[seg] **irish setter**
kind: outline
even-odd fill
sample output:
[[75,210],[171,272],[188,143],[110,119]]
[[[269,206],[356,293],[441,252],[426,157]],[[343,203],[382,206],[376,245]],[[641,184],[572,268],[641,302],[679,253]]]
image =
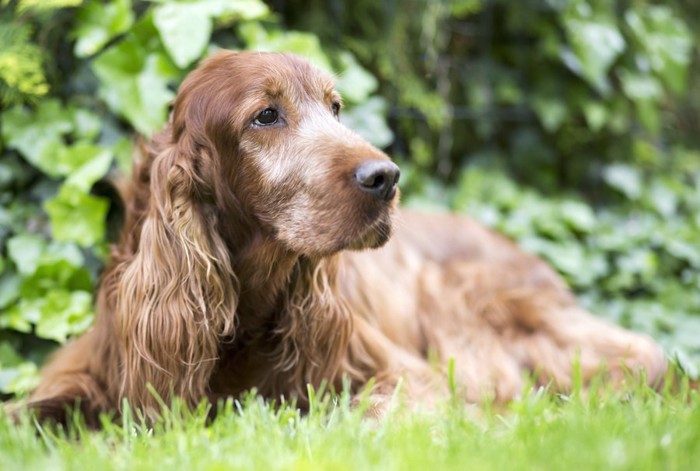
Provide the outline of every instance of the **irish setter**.
[[331,78],[295,56],[275,53],[220,52],[203,62],[181,85],[169,125],[154,138],[135,167],[132,179],[120,189],[126,213],[122,236],[100,281],[95,327],[61,349],[43,371],[41,384],[29,399],[29,407],[42,418],[65,419],[65,408],[77,405],[93,424],[101,411],[119,412],[123,399],[152,417],[160,410],[155,394],[167,402],[176,395],[192,406],[202,401],[234,396],[253,388],[263,397],[295,399],[302,409],[307,403],[307,385],[318,387],[324,381],[339,391],[345,382],[355,394],[373,383],[370,397],[379,415],[400,381],[403,398],[412,403],[429,403],[448,394],[447,365],[453,357],[457,392],[465,401],[508,400],[518,395],[530,379],[562,391],[570,387],[575,363],[584,381],[601,372],[616,384],[630,374],[642,374],[652,384],[666,371],[664,353],[651,339],[604,322],[579,307],[561,279],[545,263],[467,217],[452,215],[421,215],[397,209],[399,168],[383,153],[338,122],[341,103]]

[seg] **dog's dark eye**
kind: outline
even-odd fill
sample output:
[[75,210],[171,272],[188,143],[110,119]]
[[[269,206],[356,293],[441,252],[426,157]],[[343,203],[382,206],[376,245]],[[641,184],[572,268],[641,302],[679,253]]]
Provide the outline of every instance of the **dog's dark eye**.
[[336,101],[332,103],[332,111],[334,115],[334,116],[338,117],[340,112],[341,106],[342,108],[341,103]]
[[260,113],[255,117],[254,123],[258,125],[265,126],[273,124],[278,121],[278,113],[276,109],[271,108],[267,108]]

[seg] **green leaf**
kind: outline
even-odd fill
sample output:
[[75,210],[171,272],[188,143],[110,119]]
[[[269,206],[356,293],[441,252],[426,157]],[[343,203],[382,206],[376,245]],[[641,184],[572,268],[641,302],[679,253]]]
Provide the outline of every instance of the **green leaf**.
[[[13,393],[17,384],[21,381],[20,379],[27,369],[31,362],[27,362],[13,347],[9,342],[4,341],[0,343],[0,392],[7,393]],[[34,371],[37,371],[35,366]]]
[[606,168],[603,175],[606,182],[613,188],[618,190],[632,200],[637,200],[641,196],[642,190],[642,178],[638,169],[624,164],[613,164]]
[[563,201],[559,208],[560,214],[564,222],[566,222],[569,227],[579,232],[588,233],[592,232],[596,226],[596,218],[592,209],[585,204],[575,201]]
[[64,261],[76,267],[82,267],[85,263],[85,259],[80,249],[75,244],[53,241],[45,248],[39,262],[39,266],[50,264],[60,261]]
[[25,276],[33,274],[38,266],[41,255],[45,249],[46,245],[46,241],[40,236],[26,233],[14,236],[7,242],[8,250],[8,256],[14,263],[17,268],[19,273]]
[[358,63],[353,55],[347,52],[344,52],[339,55],[340,67],[340,73],[336,79],[336,85],[345,100],[355,103],[361,103],[368,99],[371,93],[377,89],[378,83],[376,78],[368,72]]
[[68,336],[84,332],[91,324],[94,316],[92,308],[92,296],[89,292],[81,291],[70,292],[61,290],[53,290],[45,297],[40,308],[41,316],[36,326],[36,333],[38,337],[55,340],[63,344]]
[[626,95],[633,100],[644,100],[653,101],[660,100],[663,96],[663,90],[657,79],[652,76],[628,71],[621,71],[619,75],[623,89]]
[[94,55],[102,49],[112,38],[129,30],[135,20],[131,0],[113,0],[107,3],[100,1],[93,1],[78,11],[76,28],[72,32],[73,37],[77,38],[74,48],[75,55],[80,58]]
[[86,269],[72,264],[68,261],[64,260],[46,260],[39,266],[34,274],[28,277],[22,282],[19,292],[22,298],[26,300],[42,298],[52,291],[57,289],[62,290],[83,290],[88,291],[92,289],[92,282],[89,274]]
[[53,176],[60,176],[61,174],[56,164],[57,153],[63,148],[63,136],[73,131],[73,123],[72,116],[63,109],[56,99],[44,101],[34,113],[30,113],[27,109],[19,106],[11,109],[3,114],[2,136],[8,147],[18,150],[27,161],[48,175]]
[[568,117],[569,111],[567,107],[559,97],[552,97],[540,95],[541,96],[535,96],[532,100],[532,107],[543,126],[548,132],[555,132],[558,130]]
[[70,185],[64,184],[57,195],[45,203],[44,207],[50,218],[54,239],[61,241],[74,241],[83,246],[91,246],[104,240],[105,230],[105,220],[109,205],[106,199],[86,194],[79,188]]
[[584,105],[582,109],[584,116],[589,127],[594,132],[598,132],[605,126],[608,115],[608,111],[605,105],[597,101],[587,101]]
[[39,12],[52,10],[69,7],[76,7],[80,5],[83,0],[20,0],[18,7],[18,13],[24,13],[28,11],[32,11]]
[[572,8],[568,9],[563,18],[563,22],[571,47],[572,56],[566,54],[566,50],[562,51],[562,58],[572,71],[586,80],[601,93],[606,94],[610,92],[610,87],[607,74],[611,66],[625,49],[626,44],[624,38],[618,29],[611,13],[606,11],[593,11],[588,3],[580,1],[572,2]]
[[620,272],[629,276],[634,275],[640,276],[643,279],[648,279],[656,274],[658,263],[658,258],[656,254],[649,250],[640,248],[627,251],[626,253],[620,255],[617,260],[617,265]]
[[94,64],[95,71],[103,83],[100,89],[100,93],[112,110],[124,116],[134,127],[139,133],[149,136],[161,128],[166,123],[168,103],[176,96],[168,87],[169,77],[161,73],[162,68],[158,67],[164,59],[158,54],[149,55],[143,68],[135,74],[131,74],[125,71],[119,71],[112,68],[115,64],[108,62],[114,57],[104,54]]
[[0,312],[0,329],[8,329],[24,333],[29,333],[32,329],[32,323],[40,318],[40,312],[37,308],[37,300],[26,300],[22,299],[19,303],[12,306],[10,308]]
[[[681,93],[686,87],[686,79],[688,68],[692,58],[693,40],[692,34],[683,19],[678,17],[670,7],[663,5],[651,5],[642,10],[629,9],[625,15],[625,19],[636,39],[646,51],[646,56],[652,69],[675,93]],[[640,15],[641,10],[644,14]]]
[[679,201],[678,197],[675,192],[671,190],[668,186],[656,180],[649,188],[645,197],[646,202],[650,208],[654,208],[661,215],[669,218],[674,216],[678,207]]
[[[88,146],[79,142],[84,139],[92,139],[100,132],[101,122],[94,113],[80,108],[64,107],[55,99],[42,102],[33,113],[22,107],[14,107],[3,115],[4,123],[2,130],[8,146],[16,149],[33,165],[49,176],[56,177],[69,174],[91,157],[83,152]],[[65,146],[65,138],[70,136],[79,143],[71,149]]]
[[12,367],[13,366],[18,366],[25,361],[23,357],[17,353],[10,343],[6,341],[2,341],[0,344],[0,368]]
[[150,136],[166,123],[168,105],[175,95],[169,87],[169,83],[177,81],[180,73],[170,62],[165,54],[153,46],[153,38],[150,33],[157,34],[148,24],[141,24],[136,33],[131,34],[117,45],[108,49],[93,62],[93,70],[101,82],[99,93],[113,111],[124,117],[143,135]]
[[80,139],[91,141],[97,137],[102,128],[102,118],[92,112],[82,108],[71,109],[72,113],[73,125],[76,136]]
[[37,387],[40,381],[39,371],[36,364],[28,361],[16,367],[7,369],[3,368],[0,371],[0,390],[5,393],[10,394],[22,394],[30,392]]
[[393,141],[394,137],[393,133],[387,124],[385,119],[386,109],[386,102],[380,97],[372,97],[363,104],[354,106],[341,113],[341,121],[377,147],[386,147]]
[[86,144],[70,147],[64,157],[70,160],[71,164],[76,166],[70,170],[69,175],[65,182],[66,185],[72,186],[80,189],[86,193],[91,189],[94,183],[105,176],[109,169],[113,159],[112,152],[108,149]]
[[628,97],[633,101],[634,105],[637,110],[639,119],[646,128],[655,133],[659,130],[659,112],[657,103],[663,100],[663,90],[659,82],[654,76],[638,73],[626,71],[621,71],[619,75],[623,90]]
[[238,0],[234,1],[226,0],[197,0],[195,3],[197,7],[205,11],[213,18],[222,19],[226,22],[234,20],[251,20],[264,18],[269,15],[270,11],[266,4],[260,0]]
[[9,271],[7,271],[0,275],[0,310],[4,309],[17,300],[19,296],[19,291],[21,280],[17,274]]
[[212,21],[208,12],[201,8],[200,3],[166,3],[154,8],[154,23],[159,33],[165,48],[177,66],[184,69],[201,56],[207,45],[212,31]]
[[317,67],[327,72],[332,72],[332,68],[329,61],[322,49],[319,38],[314,34],[292,31],[288,32],[272,31],[265,30],[262,25],[256,22],[243,23],[239,28],[239,34],[246,44],[247,48],[262,51],[269,51],[290,52],[302,56],[311,62]]
[[114,154],[117,166],[123,175],[129,175],[132,169],[134,150],[133,139],[121,138],[112,147],[112,153]]

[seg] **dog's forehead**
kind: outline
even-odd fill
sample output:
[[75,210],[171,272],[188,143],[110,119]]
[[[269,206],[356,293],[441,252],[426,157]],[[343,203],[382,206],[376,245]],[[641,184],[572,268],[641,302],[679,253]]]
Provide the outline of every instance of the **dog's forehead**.
[[258,53],[257,60],[251,64],[254,68],[253,75],[254,79],[252,85],[267,96],[276,98],[301,99],[308,98],[321,101],[327,101],[336,97],[335,84],[331,76],[317,68],[307,61],[294,55],[277,53]]

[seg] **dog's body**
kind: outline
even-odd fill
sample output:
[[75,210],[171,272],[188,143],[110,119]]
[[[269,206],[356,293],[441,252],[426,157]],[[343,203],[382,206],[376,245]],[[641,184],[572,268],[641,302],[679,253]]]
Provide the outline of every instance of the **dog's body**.
[[430,401],[447,393],[446,364],[453,357],[459,394],[471,402],[487,397],[505,401],[519,394],[528,375],[562,390],[570,386],[575,361],[585,381],[606,367],[613,382],[621,380],[627,372],[642,373],[653,384],[665,370],[664,354],[650,339],[604,323],[578,307],[561,280],[546,264],[466,217],[415,214],[396,210],[398,170],[387,157],[336,121],[340,103],[329,78],[295,57],[275,54],[221,52],[205,62],[182,84],[169,126],[155,138],[122,191],[126,212],[125,230],[99,286],[97,323],[89,332],[62,349],[44,371],[42,382],[28,404],[42,417],[62,419],[66,406],[78,403],[89,420],[102,411],[119,411],[123,398],[149,413],[158,407],[153,392],[167,401],[175,394],[191,406],[202,400],[234,396],[253,387],[267,398],[295,398],[302,407],[306,404],[307,384],[317,387],[326,380],[338,390],[345,380],[358,393],[375,377],[373,393],[378,410],[402,378],[409,401]]

